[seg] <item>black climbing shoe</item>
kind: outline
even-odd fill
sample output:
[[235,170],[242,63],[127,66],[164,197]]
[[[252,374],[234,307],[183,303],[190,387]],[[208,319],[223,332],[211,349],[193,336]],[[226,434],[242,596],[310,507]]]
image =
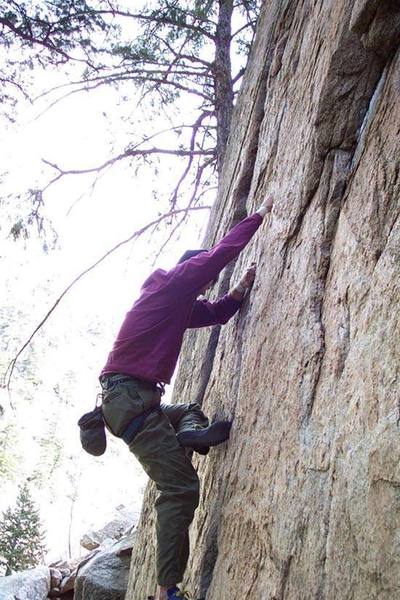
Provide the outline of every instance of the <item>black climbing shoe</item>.
[[208,454],[210,449],[210,447],[208,446],[197,446],[193,445],[192,448],[193,451],[198,453],[199,454],[204,456]]
[[217,421],[208,427],[201,429],[196,429],[184,431],[177,434],[178,440],[181,446],[193,448],[196,451],[202,450],[204,451],[210,447],[220,444],[226,441],[229,437],[232,421]]
[[191,596],[186,592],[182,590],[181,591],[178,587],[174,587],[167,590],[168,600],[190,600]]

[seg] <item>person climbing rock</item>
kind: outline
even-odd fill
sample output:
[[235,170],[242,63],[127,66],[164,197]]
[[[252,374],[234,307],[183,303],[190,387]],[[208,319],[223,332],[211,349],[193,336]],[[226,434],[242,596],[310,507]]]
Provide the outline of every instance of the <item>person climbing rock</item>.
[[176,586],[182,581],[189,555],[189,528],[199,501],[199,480],[191,461],[191,450],[206,455],[210,448],[228,440],[231,421],[217,421],[211,425],[198,404],[192,403],[169,405],[161,402],[165,384],[170,383],[179,355],[185,330],[225,323],[239,310],[246,291],[253,283],[255,276],[255,266],[250,267],[232,290],[214,303],[199,298],[215,281],[225,266],[236,257],[248,243],[273,205],[273,199],[269,196],[256,212],[239,223],[211,250],[193,250],[186,252],[175,267],[168,271],[158,269],[144,282],[139,296],[123,322],[100,378],[102,389],[102,411],[105,424],[111,433],[125,441],[148,475],[156,484],[158,495],[155,503],[157,543],[156,564],[158,585],[155,600],[175,600],[188,597]]

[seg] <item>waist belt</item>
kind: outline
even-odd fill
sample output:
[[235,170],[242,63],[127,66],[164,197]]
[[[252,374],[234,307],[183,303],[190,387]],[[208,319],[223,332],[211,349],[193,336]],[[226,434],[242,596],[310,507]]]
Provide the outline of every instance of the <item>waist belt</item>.
[[[122,434],[118,436],[120,438],[129,445],[143,426],[145,421],[149,414],[155,410],[160,410],[160,403],[155,403],[143,412],[132,419],[128,424]],[[151,383],[140,379],[136,377],[124,375],[119,373],[115,373],[111,374],[100,376],[100,382],[104,391],[108,390],[113,386],[124,381],[133,380],[151,387],[156,390],[157,389],[162,396],[165,392],[163,383]]]
[[129,445],[133,440],[142,427],[148,415],[155,410],[161,410],[159,404],[152,406],[139,415],[133,418],[127,426],[120,437],[124,440],[123,441]]
[[125,381],[133,380],[151,387],[158,390],[161,396],[165,394],[165,384],[161,382],[150,382],[136,377],[119,374],[111,374],[107,375],[102,375],[99,379],[101,385],[103,390],[107,391],[111,386]]

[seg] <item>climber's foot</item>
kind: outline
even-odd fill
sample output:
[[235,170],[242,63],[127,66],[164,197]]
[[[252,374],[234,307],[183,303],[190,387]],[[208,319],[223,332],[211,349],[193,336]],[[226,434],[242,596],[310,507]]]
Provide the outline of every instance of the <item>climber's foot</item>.
[[190,600],[191,596],[186,592],[182,590],[175,586],[174,588],[168,589],[168,600]]
[[181,446],[190,447],[197,452],[203,453],[207,453],[210,446],[214,446],[225,442],[229,437],[230,430],[232,425],[232,421],[217,421],[208,427],[201,429],[196,429],[184,431],[177,434],[178,440]]
[[201,455],[206,455],[209,453],[210,447],[208,446],[199,446],[193,445],[192,448],[193,451],[196,452]]

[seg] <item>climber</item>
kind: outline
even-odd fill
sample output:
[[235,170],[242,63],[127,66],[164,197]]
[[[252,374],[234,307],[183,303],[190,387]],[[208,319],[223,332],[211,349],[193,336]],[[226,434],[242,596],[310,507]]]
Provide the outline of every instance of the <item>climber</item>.
[[237,256],[248,243],[273,205],[273,199],[269,196],[256,212],[239,223],[213,249],[188,251],[171,271],[157,269],[144,283],[139,297],[125,318],[101,375],[103,419],[110,432],[124,440],[157,487],[158,495],[155,505],[157,517],[157,572],[158,584],[156,600],[174,600],[187,597],[176,585],[182,581],[189,554],[188,530],[199,500],[199,480],[190,459],[192,450],[206,455],[209,448],[228,440],[231,421],[218,421],[210,425],[198,404],[160,404],[164,386],[170,382],[179,355],[185,329],[226,323],[239,309],[247,289],[251,287],[255,277],[255,266],[248,268],[238,285],[216,302],[196,299],[210,287],[224,267]]

